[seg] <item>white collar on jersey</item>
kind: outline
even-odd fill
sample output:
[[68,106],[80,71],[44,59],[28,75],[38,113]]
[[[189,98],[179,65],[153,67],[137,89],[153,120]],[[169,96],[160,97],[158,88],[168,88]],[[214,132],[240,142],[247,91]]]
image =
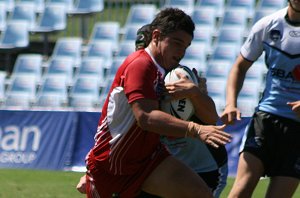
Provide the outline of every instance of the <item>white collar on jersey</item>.
[[160,66],[156,61],[152,55],[149,48],[147,48],[149,47],[145,48],[145,50],[149,55],[153,61],[155,65],[158,69],[159,71],[162,75],[163,76],[165,76],[165,69],[164,71],[163,67]]

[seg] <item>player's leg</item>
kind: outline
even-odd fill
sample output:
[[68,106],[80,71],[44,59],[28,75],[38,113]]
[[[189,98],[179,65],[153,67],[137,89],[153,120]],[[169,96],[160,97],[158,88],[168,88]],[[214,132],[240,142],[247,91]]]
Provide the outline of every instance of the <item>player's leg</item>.
[[281,198],[283,197],[288,198],[292,197],[297,188],[299,184],[299,179],[290,177],[275,176],[277,177],[273,177],[270,179],[270,183],[266,194],[266,198]]
[[178,197],[179,198],[186,197],[184,198],[195,197],[212,197],[212,193],[208,187],[205,183],[193,170],[188,167],[183,163],[171,156],[169,156],[153,171],[145,181],[142,187],[143,191],[166,198],[174,198]]
[[238,198],[236,197],[245,198],[250,198],[260,178],[264,171],[264,168],[262,162],[256,157],[252,154],[248,152],[244,152],[240,154],[237,173],[235,181],[231,190],[228,197],[233,198]]

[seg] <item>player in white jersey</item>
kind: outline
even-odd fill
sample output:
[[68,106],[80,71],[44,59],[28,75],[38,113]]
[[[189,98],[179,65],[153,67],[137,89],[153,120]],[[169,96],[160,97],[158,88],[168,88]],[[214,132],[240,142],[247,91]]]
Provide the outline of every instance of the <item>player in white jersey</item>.
[[292,197],[298,186],[300,177],[300,0],[289,0],[289,6],[261,19],[254,25],[247,39],[242,47],[239,55],[231,70],[228,78],[227,87],[226,106],[221,119],[226,123],[232,123],[236,120],[241,120],[241,113],[237,106],[237,99],[239,92],[242,88],[246,73],[252,64],[265,52],[265,62],[268,69],[265,88],[263,95],[248,126],[242,143],[236,179],[228,197],[251,197],[251,196],[261,176],[266,176],[270,177],[270,182],[266,193],[266,197]]

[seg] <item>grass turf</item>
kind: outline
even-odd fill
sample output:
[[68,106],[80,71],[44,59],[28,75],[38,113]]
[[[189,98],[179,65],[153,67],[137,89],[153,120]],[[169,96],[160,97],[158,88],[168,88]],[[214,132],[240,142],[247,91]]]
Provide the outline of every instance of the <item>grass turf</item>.
[[[85,197],[85,196],[76,191],[76,185],[83,173],[74,172],[54,171],[29,170],[13,169],[0,169],[0,198],[29,198],[27,197],[34,198],[81,198]],[[268,184],[268,179],[262,179],[258,185],[253,195],[254,198],[264,197],[265,190]],[[228,178],[228,183],[221,196],[221,198],[226,198],[233,183],[234,178]],[[300,197],[300,189],[299,186],[294,196],[294,198]]]

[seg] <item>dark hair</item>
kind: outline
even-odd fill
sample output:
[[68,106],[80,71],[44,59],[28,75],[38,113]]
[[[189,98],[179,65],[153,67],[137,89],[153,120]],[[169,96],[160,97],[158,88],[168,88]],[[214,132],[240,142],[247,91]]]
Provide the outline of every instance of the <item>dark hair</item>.
[[156,29],[156,28],[160,30],[164,36],[168,34],[179,30],[183,30],[184,31],[193,37],[193,33],[195,28],[195,25],[191,17],[181,10],[177,8],[165,8],[158,13],[150,25],[151,25],[151,30]]
[[146,48],[149,44],[151,40],[151,31],[150,24],[147,24],[138,29],[137,34],[137,36],[135,42],[136,50]]

